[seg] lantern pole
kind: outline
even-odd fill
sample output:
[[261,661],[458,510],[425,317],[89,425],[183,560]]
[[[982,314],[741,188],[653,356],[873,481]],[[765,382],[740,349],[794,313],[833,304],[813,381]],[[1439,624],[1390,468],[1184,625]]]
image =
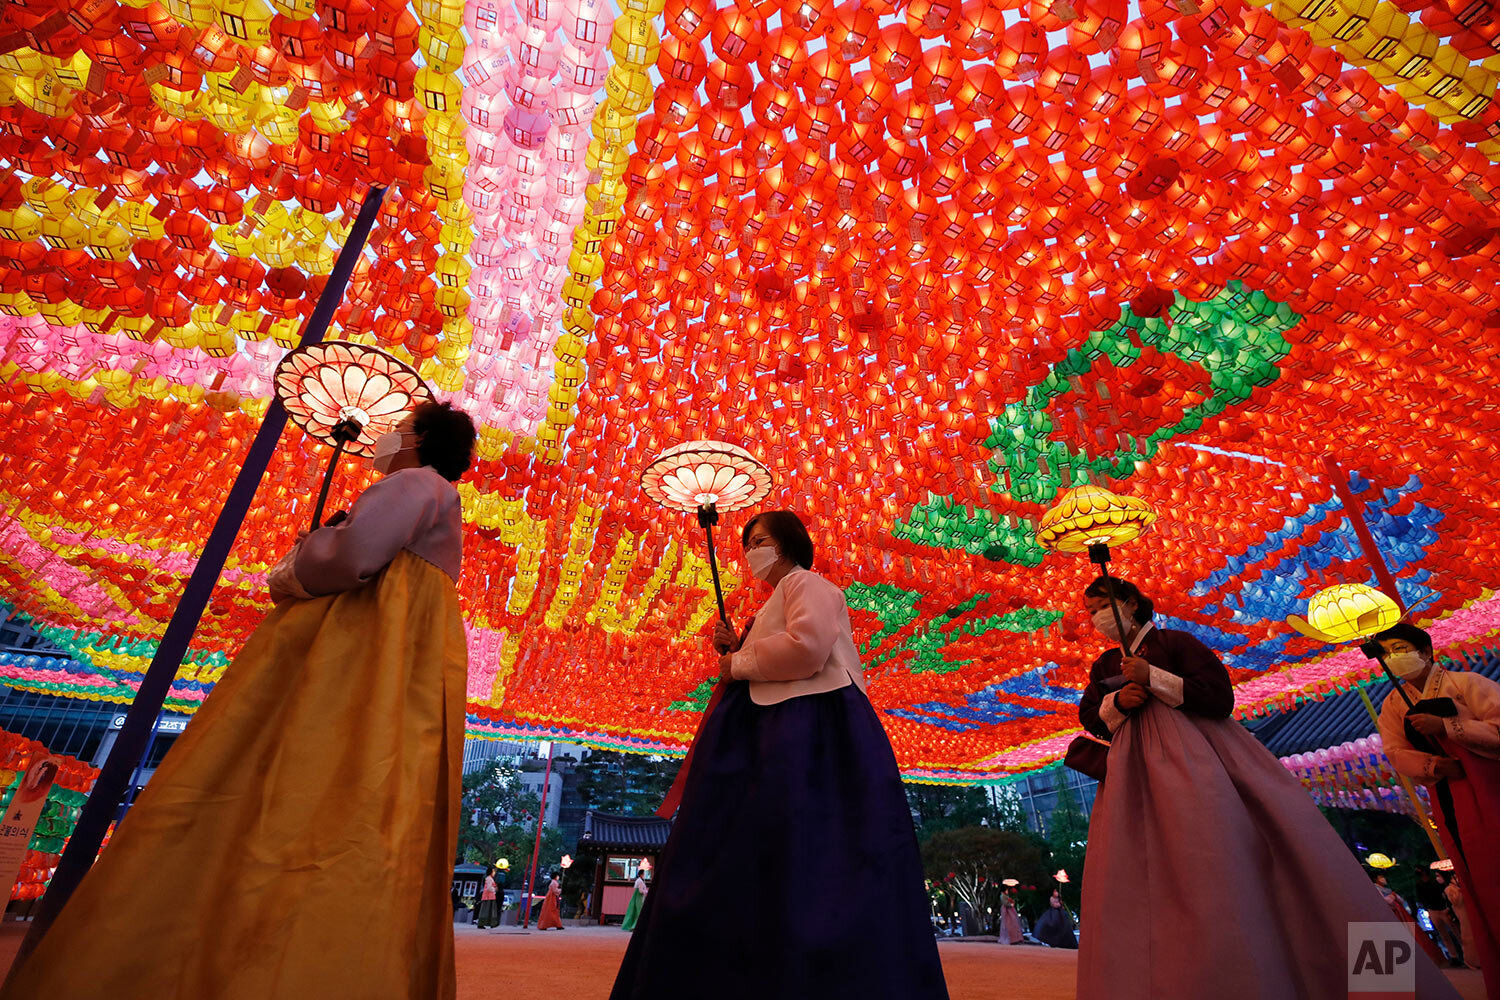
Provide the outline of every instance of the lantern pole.
[[[1404,616],[1406,609],[1395,581],[1348,485],[1347,477],[1332,454],[1324,454],[1322,458],[1331,488],[1339,498],[1348,520],[1355,533],[1366,561],[1372,570],[1381,590],[1394,602]],[[1361,644],[1361,649],[1368,658],[1377,661],[1394,688],[1409,708],[1414,704],[1404,686],[1386,664],[1383,649],[1377,640],[1370,638]]]
[[539,816],[533,854],[525,891],[525,901],[523,907],[523,928],[529,928],[530,907],[537,873],[537,867],[545,822],[546,810],[555,743],[548,740],[548,756],[539,809]]
[[336,443],[325,474],[312,516],[311,530],[316,530],[320,525],[322,515],[338,461],[344,451],[346,444],[357,439],[362,429],[361,425],[356,420],[345,418],[333,427],[331,433]]
[[1349,488],[1347,480],[1336,459],[1330,454],[1325,454],[1322,460],[1328,475],[1331,488],[1338,497],[1359,542],[1366,561],[1372,569],[1382,591],[1394,601],[1404,615],[1406,609],[1393,577],[1353,495]]
[[[1435,827],[1409,779],[1403,774],[1393,769],[1402,787],[1412,803],[1418,818],[1418,823],[1429,840],[1439,858],[1446,858],[1447,855],[1435,831]],[[1363,686],[1356,682],[1355,688],[1378,734],[1379,730],[1379,719],[1377,711]]]
[[[133,771],[153,731],[155,722],[268,465],[287,420],[286,408],[273,399],[224,503],[128,711],[126,719],[86,801],[35,916],[11,966],[12,974],[23,966],[93,864]],[[322,342],[380,208],[386,188],[370,186],[330,276],[302,330],[299,347]]]
[[1127,634],[1113,585],[1113,580],[1108,569],[1110,554],[1108,544],[1103,541],[1088,545],[1088,554],[1091,562],[1099,566],[1115,621],[1120,639],[1122,656],[1130,655],[1126,645]]
[[725,625],[729,626],[717,565],[712,527],[720,521],[715,503],[709,503],[698,506],[697,516],[699,525],[705,529],[709,563],[720,619]]

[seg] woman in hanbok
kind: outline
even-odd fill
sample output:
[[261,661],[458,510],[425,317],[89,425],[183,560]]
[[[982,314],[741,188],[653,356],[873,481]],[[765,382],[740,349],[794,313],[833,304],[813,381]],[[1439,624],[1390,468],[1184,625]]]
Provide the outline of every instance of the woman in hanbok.
[[1077,949],[1078,945],[1071,914],[1062,900],[1059,891],[1054,890],[1049,901],[1048,908],[1037,921],[1033,930],[1033,937],[1050,947],[1066,949]]
[[947,993],[931,924],[912,817],[890,743],[868,698],[843,592],[813,570],[814,547],[800,519],[789,511],[777,511],[752,517],[741,534],[749,571],[772,590],[743,640],[720,622],[714,636],[721,674],[731,682],[700,732],[676,817],[611,995],[612,1000],[762,1000],[769,998],[945,1000]]
[[561,919],[560,912],[561,886],[558,872],[553,872],[548,888],[542,903],[537,925],[538,930],[556,929],[560,930],[565,929]]
[[648,892],[648,886],[643,873],[639,871],[634,882],[632,895],[628,903],[622,924],[622,929],[627,932],[631,932],[635,929],[644,900]]
[[497,901],[498,891],[498,885],[494,876],[495,869],[491,868],[486,873],[480,897],[480,902],[476,916],[476,927],[481,929],[497,927],[499,923],[500,911]]
[[1015,945],[1021,943],[1024,939],[1024,934],[1015,897],[1015,889],[1008,889],[1001,895],[1001,923],[999,939],[1002,944]]
[[1465,943],[1465,958],[1482,969],[1489,995],[1500,998],[1500,699],[1500,684],[1471,671],[1450,670],[1436,662],[1431,635],[1417,627],[1403,622],[1376,636],[1385,651],[1384,662],[1399,679],[1400,690],[1393,690],[1383,702],[1378,722],[1384,749],[1395,770],[1428,785],[1432,816],[1464,891],[1465,912],[1459,917],[1473,935],[1473,950]]
[[7,984],[4,997],[211,998],[215,1000],[305,1000],[310,997],[448,999],[455,996],[451,886],[459,815],[465,706],[466,641],[458,600],[462,523],[456,481],[469,465],[476,432],[468,416],[446,404],[424,404],[376,445],[376,468],[386,474],[360,496],[345,519],[305,535],[270,575],[275,607],[248,640],[165,759],[37,950]]
[[[1230,718],[1235,698],[1226,669],[1215,654],[1189,633],[1153,627],[1153,603],[1129,582],[1113,580],[1127,634],[1117,629],[1104,577],[1087,587],[1083,604],[1099,632],[1116,644],[1096,660],[1079,710],[1086,729],[1113,742],[1091,817],[1085,869],[1077,997],[1081,1000],[1150,1000],[1212,996],[1218,1000],[1319,1000],[1348,994],[1350,923],[1398,923],[1360,866],[1300,785],[1244,727]],[[1417,998],[1457,998],[1453,988],[1424,953],[1415,952]]]

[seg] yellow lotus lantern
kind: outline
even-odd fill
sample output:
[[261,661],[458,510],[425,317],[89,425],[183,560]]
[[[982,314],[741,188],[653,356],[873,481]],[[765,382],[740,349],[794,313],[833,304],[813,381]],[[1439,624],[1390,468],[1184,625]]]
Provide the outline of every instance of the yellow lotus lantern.
[[1292,615],[1286,622],[1303,635],[1328,643],[1338,644],[1363,640],[1400,622],[1402,613],[1395,601],[1385,593],[1364,583],[1334,585],[1319,591],[1310,600],[1306,619]]
[[1146,502],[1138,498],[1119,495],[1096,485],[1088,484],[1067,490],[1056,504],[1043,515],[1037,533],[1037,542],[1043,548],[1065,553],[1083,553],[1095,545],[1121,544],[1136,539],[1153,524],[1157,516]]
[[1393,867],[1397,864],[1393,859],[1382,853],[1376,852],[1370,854],[1366,860],[1370,867],[1378,869],[1388,869]]
[[1146,502],[1138,498],[1119,495],[1093,484],[1086,484],[1065,491],[1058,502],[1044,514],[1038,527],[1036,538],[1041,548],[1066,553],[1087,553],[1091,562],[1098,566],[1107,586],[1110,603],[1120,635],[1127,635],[1114,591],[1113,580],[1108,572],[1111,545],[1132,541],[1149,529],[1158,516]]

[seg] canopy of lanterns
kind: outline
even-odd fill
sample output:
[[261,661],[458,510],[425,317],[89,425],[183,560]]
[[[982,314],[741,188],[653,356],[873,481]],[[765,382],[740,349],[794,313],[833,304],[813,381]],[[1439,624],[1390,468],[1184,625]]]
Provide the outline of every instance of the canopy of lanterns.
[[[1099,641],[1078,608],[1091,566],[1038,543],[1040,517],[1070,486],[1103,485],[1159,517],[1151,533],[1115,552],[1113,567],[1157,599],[1166,626],[1192,631],[1227,660],[1244,714],[1290,705],[1370,674],[1368,660],[1284,625],[1324,585],[1371,581],[1321,456],[1334,456],[1403,593],[1452,642],[1500,628],[1494,522],[1500,352],[1500,116],[1493,9],[1431,0],[842,0],[14,0],[0,9],[0,593],[72,657],[0,656],[0,682],[113,702],[130,699],[270,398],[274,365],[296,341],[370,184],[390,189],[329,336],[384,347],[481,423],[480,459],[462,486],[467,526],[462,593],[470,635],[469,730],[476,735],[557,735],[641,751],[681,750],[711,690],[706,634],[716,611],[696,524],[645,499],[639,471],[666,447],[697,438],[725,439],[761,458],[775,481],[769,504],[801,511],[818,542],[818,568],[846,588],[880,714],[909,776],[937,782],[991,779],[1060,757]],[[327,449],[288,431],[170,697],[174,709],[199,704],[267,607],[264,576],[304,524]],[[725,545],[730,615],[742,622],[760,596]],[[329,509],[347,504],[371,476],[364,458],[344,457]]]
[[[1405,795],[1395,773],[1384,756],[1379,734],[1302,754],[1281,757],[1281,764],[1302,783],[1319,805],[1332,808],[1394,812],[1417,817],[1416,810],[1409,796]],[[1421,797],[1424,807],[1430,808],[1425,787],[1413,789]]]

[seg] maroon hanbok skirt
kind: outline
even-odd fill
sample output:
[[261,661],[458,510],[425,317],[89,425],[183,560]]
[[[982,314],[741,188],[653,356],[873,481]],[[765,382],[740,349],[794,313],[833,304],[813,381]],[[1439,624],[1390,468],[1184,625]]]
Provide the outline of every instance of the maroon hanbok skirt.
[[[1077,1000],[1155,1000],[1208,997],[1218,1000],[1321,1000],[1348,995],[1348,923],[1397,921],[1374,885],[1302,787],[1239,722],[1193,716],[1152,699],[1115,733],[1108,768],[1093,808],[1083,884]],[[1417,997],[1423,1000],[1457,1000],[1457,992],[1425,954],[1417,951]]]

